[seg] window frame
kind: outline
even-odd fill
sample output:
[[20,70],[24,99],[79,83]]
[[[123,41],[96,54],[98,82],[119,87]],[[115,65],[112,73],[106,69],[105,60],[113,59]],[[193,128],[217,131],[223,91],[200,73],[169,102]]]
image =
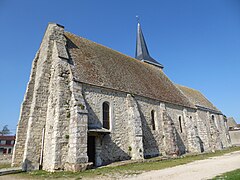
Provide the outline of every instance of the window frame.
[[[111,117],[111,109],[110,111],[111,107],[110,109],[110,103],[108,101],[104,101],[102,104],[102,127],[108,130],[112,129],[111,128],[111,119],[110,121]],[[108,107],[108,111],[105,112],[105,110],[106,110],[104,106],[106,104]],[[107,126],[109,127],[107,127],[103,125],[107,122],[106,121],[109,121],[107,123],[108,125]],[[105,118],[106,114],[104,113],[107,113],[107,118],[108,116],[107,120]]]
[[151,115],[151,122],[152,130],[155,131],[156,129],[156,114],[155,110],[151,110],[150,117]]
[[179,125],[180,133],[183,133],[182,118],[181,114],[179,117],[178,115],[178,121]]

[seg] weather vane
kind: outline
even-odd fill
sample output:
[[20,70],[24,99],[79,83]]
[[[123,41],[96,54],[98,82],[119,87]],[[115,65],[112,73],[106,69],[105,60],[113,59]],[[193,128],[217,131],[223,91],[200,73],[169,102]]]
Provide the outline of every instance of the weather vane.
[[136,15],[136,18],[139,24],[140,20],[140,19],[138,15]]

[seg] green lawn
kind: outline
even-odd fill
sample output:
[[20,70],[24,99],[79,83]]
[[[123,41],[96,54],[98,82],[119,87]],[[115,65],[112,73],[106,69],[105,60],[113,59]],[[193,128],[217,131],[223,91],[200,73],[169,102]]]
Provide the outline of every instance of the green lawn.
[[9,168],[11,167],[11,164],[4,164],[6,163],[2,164],[0,162],[0,169]]
[[239,180],[240,178],[240,169],[236,169],[238,170],[231,171],[215,177],[215,178],[212,179],[214,180]]
[[210,157],[218,156],[231,152],[240,150],[240,147],[234,147],[220,151],[216,151],[215,153],[206,153],[198,155],[188,155],[179,157],[172,159],[166,160],[162,160],[161,157],[152,158],[144,161],[145,162],[141,162],[124,165],[115,167],[103,167],[95,169],[88,170],[83,172],[75,172],[77,173],[63,171],[61,172],[56,172],[52,173],[41,170],[39,171],[34,171],[18,174],[18,176],[31,179],[38,179],[63,178],[65,179],[70,178],[78,179],[87,178],[92,178],[97,176],[106,177],[122,177],[130,175],[137,174],[148,171],[153,170],[158,170],[166,168],[184,164],[192,162],[198,160],[206,159]]

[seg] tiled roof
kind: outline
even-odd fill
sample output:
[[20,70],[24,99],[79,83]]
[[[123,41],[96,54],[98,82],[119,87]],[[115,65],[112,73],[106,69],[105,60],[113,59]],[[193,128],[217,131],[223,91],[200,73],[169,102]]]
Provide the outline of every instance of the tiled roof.
[[116,51],[83,38],[67,32],[64,33],[67,39],[67,44],[68,50],[71,60],[74,65],[72,70],[74,76],[77,81],[85,83],[108,88],[116,90],[130,93],[162,101],[180,105],[188,107],[195,107],[175,86],[162,71],[161,69],[152,65],[142,62],[138,60],[122,54]]
[[0,139],[1,140],[15,140],[15,136],[2,136],[1,134]]
[[204,95],[200,92],[194,89],[180,85],[176,85],[183,93],[194,105],[198,106],[212,110],[220,112]]
[[229,117],[227,120],[227,123],[229,127],[237,127],[237,124],[233,117]]

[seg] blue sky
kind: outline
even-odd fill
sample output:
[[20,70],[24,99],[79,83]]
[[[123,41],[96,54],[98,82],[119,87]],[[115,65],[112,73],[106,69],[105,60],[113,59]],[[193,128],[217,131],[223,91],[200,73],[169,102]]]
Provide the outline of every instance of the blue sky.
[[66,30],[121,52],[130,56],[134,56],[135,52],[136,32],[136,20],[135,16],[139,15],[145,37],[151,56],[156,59],[165,66],[164,71],[173,82],[194,88],[199,90],[225,114],[228,116],[232,116],[240,123],[240,20],[240,0],[150,0],[146,1],[136,0],[123,0],[119,1],[107,0],[97,1],[99,0],[70,0],[66,1],[60,0],[43,0],[39,1],[25,0],[21,1],[15,0],[0,0],[0,37],[1,41],[0,46],[0,65],[1,69],[0,74],[1,90],[0,97],[1,101],[0,106],[0,129],[6,123],[14,133],[18,121],[21,103],[23,99],[30,73],[32,61],[38,49],[48,22],[55,22],[65,26]]

